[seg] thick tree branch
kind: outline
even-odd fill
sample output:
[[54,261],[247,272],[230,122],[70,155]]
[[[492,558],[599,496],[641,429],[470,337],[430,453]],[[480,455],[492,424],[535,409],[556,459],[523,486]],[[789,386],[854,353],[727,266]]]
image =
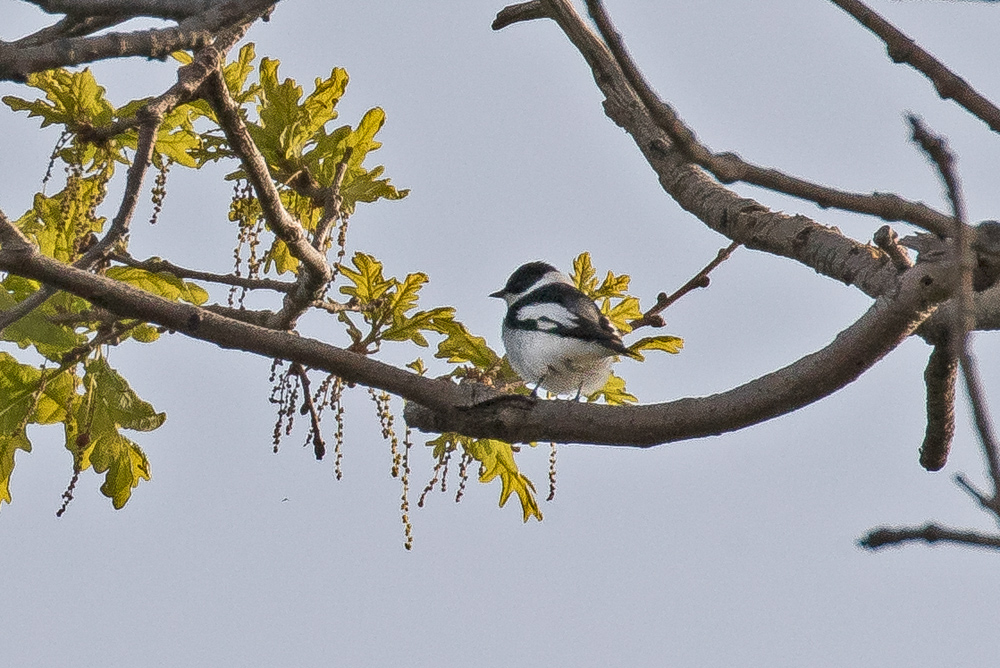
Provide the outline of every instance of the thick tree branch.
[[889,57],[896,63],[906,63],[926,76],[933,84],[939,96],[943,99],[951,99],[988,125],[995,132],[1000,132],[1000,109],[979,93],[967,82],[922,48],[913,40],[859,0],[830,0],[848,13],[885,43]]
[[72,16],[90,16],[99,15],[124,17],[125,19],[139,17],[150,17],[179,20],[202,13],[214,6],[224,4],[219,0],[129,0],[125,3],[120,0],[25,0],[51,14],[64,14]]
[[605,96],[604,109],[609,118],[629,133],[658,177],[663,188],[678,204],[712,229],[750,248],[793,259],[825,275],[855,286],[870,296],[876,296],[895,286],[898,272],[885,254],[876,248],[847,238],[836,229],[824,226],[804,216],[790,216],[770,210],[754,200],[742,197],[722,185],[696,166],[652,117],[645,104],[638,96],[607,47],[586,25],[567,0],[545,0],[546,16],[553,18],[591,67],[596,84]]
[[665,102],[654,92],[629,54],[620,35],[615,29],[600,0],[587,0],[587,5],[605,43],[627,81],[649,112],[650,116],[669,136],[691,161],[709,171],[724,183],[745,182],[813,202],[824,208],[831,207],[875,216],[888,221],[904,221],[943,236],[951,230],[951,222],[948,217],[921,203],[908,201],[896,195],[883,193],[863,194],[842,191],[786,174],[774,169],[753,165],[734,153],[714,153],[699,141],[696,135],[683,121],[671,106]]
[[511,441],[602,442],[613,432],[613,441],[621,445],[644,446],[723,433],[736,430],[792,411],[828,395],[856,379],[879,359],[905,339],[948,293],[947,266],[931,265],[916,267],[905,274],[896,298],[880,298],[859,321],[839,334],[830,345],[786,367],[728,391],[703,398],[689,398],[663,404],[629,407],[602,406],[556,401],[489,400],[478,406],[433,412],[412,404],[406,406],[407,423],[426,432],[454,431],[473,436],[489,436]]
[[144,30],[127,33],[111,33],[90,37],[70,37],[30,46],[0,41],[0,80],[24,81],[29,74],[53,68],[76,65],[111,58],[138,56],[161,59],[178,50],[196,50],[213,43],[218,32],[234,26],[250,22],[270,12],[278,0],[230,0],[214,4],[206,11],[182,20],[176,27]]
[[498,399],[495,391],[476,384],[460,386],[448,381],[425,378],[321,342],[236,321],[194,306],[172,302],[108,278],[70,267],[40,254],[6,218],[0,216],[0,270],[31,278],[72,293],[122,317],[137,318],[224,347],[292,361],[339,376],[346,381],[379,388],[409,400],[405,415],[412,425],[428,431],[457,431],[473,436],[498,438],[512,442],[545,441],[645,446],[732,431],[794,410],[849,384],[910,334],[948,293],[944,264],[919,265],[903,275],[894,298],[881,297],[860,320],[839,335],[829,346],[778,371],[724,393],[703,398],[689,398],[663,404],[623,407],[560,401],[519,402],[517,396]]

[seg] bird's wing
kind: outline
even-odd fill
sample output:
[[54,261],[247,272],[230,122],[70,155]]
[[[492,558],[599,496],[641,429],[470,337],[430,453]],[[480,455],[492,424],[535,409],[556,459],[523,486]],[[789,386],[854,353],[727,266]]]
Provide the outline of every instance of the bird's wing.
[[573,286],[560,283],[555,283],[543,286],[531,292],[511,306],[508,317],[515,321],[509,324],[522,328],[550,332],[558,335],[596,343],[618,354],[633,355],[624,345],[617,331],[592,300]]

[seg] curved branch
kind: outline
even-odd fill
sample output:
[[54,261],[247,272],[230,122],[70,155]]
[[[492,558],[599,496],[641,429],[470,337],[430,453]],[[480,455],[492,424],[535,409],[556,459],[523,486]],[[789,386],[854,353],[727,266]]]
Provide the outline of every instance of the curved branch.
[[604,109],[608,117],[630,134],[659,179],[664,190],[682,207],[712,229],[748,247],[793,259],[825,275],[855,286],[873,297],[893,288],[899,274],[886,254],[874,247],[848,238],[837,230],[820,224],[804,216],[791,216],[770,210],[752,199],[744,198],[722,185],[696,165],[652,116],[644,103],[638,96],[607,47],[584,22],[567,0],[545,0],[545,15],[553,18],[590,66],[597,86],[605,96]]
[[913,40],[859,0],[830,0],[835,4],[848,13],[885,43],[889,57],[896,63],[906,63],[927,77],[933,84],[939,96],[943,99],[951,99],[988,125],[995,132],[1000,133],[1000,109],[974,89],[970,84],[947,68],[944,64],[919,46]]
[[723,393],[701,398],[688,398],[661,404],[625,407],[558,401],[521,401],[491,400],[474,406],[443,411],[431,411],[409,404],[405,413],[409,424],[423,431],[453,431],[477,437],[488,436],[516,442],[545,441],[614,444],[643,447],[737,430],[793,411],[826,396],[854,381],[877,361],[907,338],[949,293],[949,267],[942,263],[917,266],[903,275],[901,287],[894,299],[880,298],[858,321],[840,333],[830,345],[785,367]]
[[861,194],[838,190],[748,162],[735,153],[715,153],[702,144],[669,104],[663,101],[652,89],[628,53],[600,0],[587,0],[586,4],[609,50],[627,81],[648,110],[651,117],[671,138],[691,161],[709,171],[723,183],[744,182],[812,202],[823,208],[831,207],[853,212],[876,216],[889,222],[904,221],[944,237],[950,232],[953,225],[949,217],[919,202],[908,201],[897,195],[884,193]]
[[527,401],[519,396],[498,397],[498,392],[477,384],[457,385],[449,381],[429,379],[312,339],[239,322],[198,307],[173,302],[107,278],[68,266],[42,255],[4,216],[0,216],[0,270],[31,278],[70,292],[123,317],[138,318],[223,347],[292,361],[339,376],[346,381],[379,388],[407,399],[406,420],[421,430],[456,431],[472,436],[499,438],[510,442],[547,441],[636,446],[645,446],[732,431],[797,409],[833,392],[851,382],[909,336],[947,294],[947,265],[943,263],[919,264],[904,274],[894,298],[880,297],[869,311],[825,348],[769,375],[718,395],[643,406],[613,406],[560,401]]
[[77,65],[104,59],[137,56],[162,59],[177,50],[196,50],[213,43],[218,32],[243,23],[250,22],[270,12],[278,0],[229,0],[214,5],[204,12],[182,20],[176,27],[144,30],[127,33],[111,33],[90,37],[70,37],[30,46],[14,43],[0,42],[0,79],[23,82],[31,73],[59,67]]
[[204,12],[216,5],[223,4],[218,0],[130,0],[126,3],[116,0],[26,0],[48,14],[64,14],[74,16],[90,16],[94,15],[117,16],[126,18],[147,17],[170,19],[183,19]]

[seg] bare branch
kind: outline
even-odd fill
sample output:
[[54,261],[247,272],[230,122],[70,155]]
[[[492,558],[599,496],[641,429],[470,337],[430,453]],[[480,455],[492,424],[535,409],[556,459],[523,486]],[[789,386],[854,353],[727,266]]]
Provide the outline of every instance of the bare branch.
[[974,420],[983,450],[993,488],[994,511],[1000,515],[1000,484],[1000,447],[993,429],[976,363],[970,352],[966,347],[961,363],[966,388],[973,411]]
[[353,154],[353,147],[348,146],[345,150],[343,158],[337,166],[333,183],[322,194],[321,198],[324,204],[324,213],[316,227],[313,238],[313,245],[319,252],[324,252],[327,246],[331,229],[342,216],[343,199],[341,195],[341,189],[350,159]]
[[927,471],[938,471],[946,464],[955,431],[955,391],[958,369],[958,358],[953,356],[951,346],[945,342],[934,347],[924,373],[926,389],[926,403],[927,421],[924,440],[920,449],[920,463]]
[[508,26],[518,22],[528,21],[549,16],[544,3],[539,0],[531,0],[531,1],[509,6],[500,11],[497,15],[491,26],[493,30],[500,30]]
[[848,13],[885,43],[889,57],[896,63],[906,63],[926,76],[933,84],[939,96],[943,99],[951,99],[988,125],[995,132],[1000,132],[1000,109],[979,93],[967,82],[922,48],[913,40],[859,0],[830,0]]
[[895,296],[879,298],[864,316],[825,348],[771,374],[721,394],[652,405],[623,407],[562,401],[536,401],[529,404],[497,402],[491,407],[476,406],[483,400],[498,396],[496,391],[477,384],[457,385],[449,381],[426,378],[312,339],[242,323],[195,306],[173,302],[110,279],[71,267],[40,254],[6,218],[0,218],[0,270],[31,278],[70,292],[121,316],[151,322],[192,337],[271,358],[286,359],[339,376],[348,382],[379,388],[408,400],[406,415],[412,425],[428,431],[457,431],[471,436],[499,438],[511,442],[546,441],[645,446],[732,431],[794,410],[825,396],[850,383],[909,335],[948,294],[945,265],[938,263],[917,266],[902,276]]
[[932,544],[938,542],[949,542],[963,545],[993,549],[1000,549],[1000,536],[983,534],[973,531],[962,531],[939,526],[931,522],[921,527],[902,527],[896,528],[886,527],[875,529],[858,541],[859,546],[873,551],[886,547],[913,541],[925,541]]
[[728,259],[738,246],[740,242],[733,242],[727,247],[719,250],[716,257],[690,280],[669,296],[664,293],[659,294],[655,305],[643,314],[641,318],[629,322],[633,330],[643,326],[662,327],[664,323],[660,315],[663,311],[682,297],[695,289],[708,287],[710,283],[709,274],[724,261]]
[[734,153],[715,153],[699,142],[694,132],[686,125],[673,108],[659,97],[645,79],[629,54],[600,0],[587,0],[587,6],[606,44],[629,84],[641,100],[658,126],[665,131],[690,160],[712,173],[723,183],[745,182],[813,202],[824,208],[834,208],[876,216],[887,221],[905,221],[941,235],[950,230],[951,224],[947,217],[921,203],[908,201],[896,195],[883,193],[863,194],[842,191],[798,178],[773,169],[753,165]]
[[303,402],[302,413],[309,412],[311,423],[310,433],[314,449],[314,454],[317,460],[322,460],[325,455],[326,447],[321,430],[321,417],[313,401],[311,385],[306,368],[297,362],[292,364],[291,369],[298,377],[303,389]]
[[688,156],[652,116],[605,45],[587,26],[566,0],[546,0],[547,15],[553,18],[591,67],[596,84],[605,96],[604,109],[609,118],[629,133],[658,177],[663,188],[678,204],[712,229],[745,246],[796,260],[822,274],[855,286],[870,296],[877,296],[897,285],[897,272],[886,255],[869,245],[849,239],[837,230],[822,225],[804,216],[790,216],[770,210],[754,200],[742,197],[722,185],[692,163]]
[[302,226],[284,207],[265,160],[247,130],[238,106],[231,96],[220,71],[216,70],[206,81],[208,100],[215,110],[220,124],[233,151],[239,156],[248,179],[253,186],[265,218],[271,229],[288,247],[291,254],[301,262],[300,277],[295,291],[286,294],[282,310],[274,326],[285,330],[293,327],[296,319],[312,303],[321,298],[333,275],[324,254],[311,245]]
[[31,46],[0,41],[0,80],[25,81],[30,73],[66,66],[77,65],[104,59],[137,56],[161,59],[178,50],[197,50],[213,43],[218,32],[234,26],[250,22],[270,12],[278,0],[228,0],[216,3],[204,12],[184,19],[176,27],[144,30],[127,33],[111,33],[90,37],[70,37]]
[[170,19],[183,19],[206,11],[214,6],[222,4],[219,0],[130,0],[126,3],[119,0],[25,0],[51,14],[66,14],[70,16],[118,16],[126,18],[147,17]]
[[985,510],[996,516],[1000,511],[997,506],[997,502],[987,494],[985,494],[969,481],[963,474],[959,473],[954,476],[955,483],[964,491],[968,494]]
[[287,293],[294,289],[294,283],[290,282],[271,279],[257,279],[239,276],[232,274],[219,274],[185,268],[159,258],[151,258],[140,261],[125,253],[116,253],[111,256],[113,260],[128,266],[147,270],[153,272],[167,272],[179,278],[205,281],[219,284],[239,287],[251,290],[271,290],[283,293]]
[[127,20],[127,17],[98,16],[77,17],[73,16],[68,16],[58,22],[29,35],[10,43],[12,48],[19,48],[36,47],[65,38],[85,36]]

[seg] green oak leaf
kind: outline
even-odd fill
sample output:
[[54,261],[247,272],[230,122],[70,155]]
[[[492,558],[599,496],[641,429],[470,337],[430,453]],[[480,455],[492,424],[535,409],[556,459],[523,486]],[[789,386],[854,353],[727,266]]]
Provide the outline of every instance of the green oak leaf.
[[637,341],[629,346],[630,350],[639,356],[640,361],[645,358],[640,351],[645,350],[659,350],[674,354],[678,354],[684,346],[683,338],[666,335],[658,336],[646,337]]

